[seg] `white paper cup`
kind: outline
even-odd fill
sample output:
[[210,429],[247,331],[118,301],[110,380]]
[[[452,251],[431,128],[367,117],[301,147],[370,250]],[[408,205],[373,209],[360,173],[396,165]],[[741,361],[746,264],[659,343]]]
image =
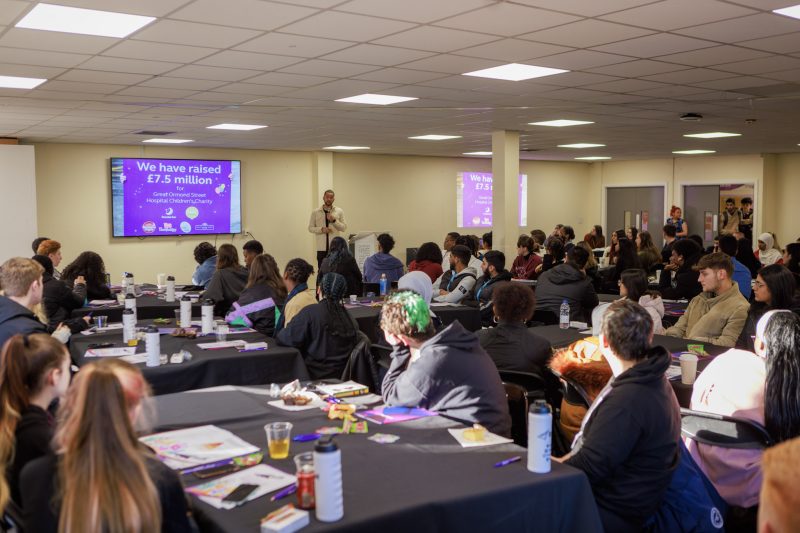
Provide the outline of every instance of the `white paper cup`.
[[357,295],[353,294],[349,296],[350,302],[352,304],[356,304],[358,299]]
[[161,288],[166,286],[166,282],[167,274],[165,273],[158,273],[157,276],[157,285],[160,289]]
[[696,354],[688,353],[682,353],[679,357],[681,369],[681,382],[686,385],[690,385],[694,383],[696,378],[698,357]]

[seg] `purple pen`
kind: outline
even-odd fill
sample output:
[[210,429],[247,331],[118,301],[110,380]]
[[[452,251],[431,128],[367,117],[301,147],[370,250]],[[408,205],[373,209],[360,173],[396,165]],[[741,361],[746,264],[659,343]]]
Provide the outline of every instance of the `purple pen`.
[[521,456],[516,456],[504,460],[499,462],[495,464],[494,465],[495,468],[507,466],[508,465],[517,462],[521,460]]
[[275,501],[286,497],[293,494],[297,491],[297,484],[293,484],[273,495],[270,499],[270,501]]

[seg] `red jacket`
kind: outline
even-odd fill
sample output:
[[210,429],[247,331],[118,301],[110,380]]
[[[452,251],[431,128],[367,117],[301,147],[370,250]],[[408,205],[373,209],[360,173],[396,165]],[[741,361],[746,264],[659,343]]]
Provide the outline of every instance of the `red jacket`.
[[432,283],[434,282],[442,275],[443,271],[441,264],[425,260],[418,262],[415,260],[409,264],[409,272],[414,271],[421,271],[428,275],[431,279]]
[[531,253],[526,257],[522,256],[518,256],[514,259],[511,270],[513,278],[520,279],[534,280],[538,277],[538,273],[534,272],[537,266],[542,263],[542,259],[535,253]]

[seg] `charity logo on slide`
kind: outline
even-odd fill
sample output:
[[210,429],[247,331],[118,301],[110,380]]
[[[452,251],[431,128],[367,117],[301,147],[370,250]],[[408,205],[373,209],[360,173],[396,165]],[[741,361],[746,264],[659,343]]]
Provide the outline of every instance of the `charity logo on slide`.
[[186,221],[182,221],[180,225],[181,231],[184,233],[190,233],[191,229],[191,224]]
[[190,219],[191,220],[197,218],[199,215],[199,210],[195,207],[193,206],[186,208],[185,213],[186,217]]
[[151,221],[147,221],[142,224],[142,230],[146,233],[150,234],[155,232],[156,230],[156,226],[155,222]]
[[165,209],[165,215],[169,216],[173,215],[173,210],[170,206],[169,208]]

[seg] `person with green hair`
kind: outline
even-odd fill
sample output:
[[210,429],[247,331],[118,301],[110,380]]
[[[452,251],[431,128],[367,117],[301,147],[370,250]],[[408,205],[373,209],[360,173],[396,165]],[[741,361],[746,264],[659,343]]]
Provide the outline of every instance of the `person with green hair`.
[[387,406],[421,407],[468,424],[480,424],[495,434],[506,436],[510,433],[511,423],[505,391],[493,362],[480,345],[476,335],[466,330],[456,321],[437,333],[432,322],[428,305],[423,297],[411,290],[401,290],[387,297],[381,313],[381,327],[387,341],[393,346],[392,361],[382,385],[382,398]]

